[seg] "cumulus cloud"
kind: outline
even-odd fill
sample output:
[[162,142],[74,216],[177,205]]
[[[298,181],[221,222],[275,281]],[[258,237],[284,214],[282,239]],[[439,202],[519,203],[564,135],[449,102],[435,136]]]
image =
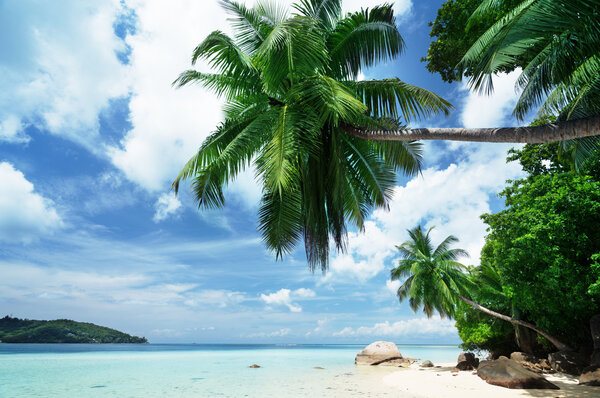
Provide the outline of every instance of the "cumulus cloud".
[[349,282],[353,282],[358,281],[363,282],[374,277],[382,271],[385,267],[385,260],[389,258],[393,253],[393,241],[390,236],[386,235],[385,231],[379,227],[375,221],[367,221],[365,224],[365,230],[361,233],[352,232],[348,234],[348,251],[343,254],[338,254],[331,260],[329,272],[321,279],[320,283],[325,283],[333,281],[338,282],[344,281]]
[[27,243],[40,237],[52,233],[63,226],[63,222],[56,210],[52,201],[35,192],[33,184],[27,180],[22,172],[16,169],[9,163],[1,161],[0,166],[0,204],[0,239],[9,242],[20,242]]
[[467,92],[464,102],[464,106],[461,113],[461,120],[464,126],[468,128],[487,127],[501,127],[502,123],[509,117],[517,101],[519,96],[515,89],[515,84],[521,72],[521,68],[515,70],[507,74],[502,73],[493,77],[494,91],[492,95],[469,90],[468,83],[464,82],[462,86],[462,90]]
[[133,0],[127,4],[135,10],[138,21],[135,34],[127,37],[127,43],[131,46],[132,96],[130,103],[130,120],[133,127],[118,146],[111,147],[108,153],[114,164],[124,172],[127,178],[150,191],[166,189],[183,164],[195,153],[202,142],[216,127],[221,118],[221,102],[214,95],[197,86],[191,86],[176,90],[170,84],[183,71],[191,68],[190,58],[193,50],[212,30],[223,29],[227,16],[216,2],[201,2],[190,0],[171,2]]
[[155,213],[153,217],[153,222],[157,223],[166,219],[170,216],[176,214],[182,205],[178,198],[172,194],[168,193],[164,193],[160,195],[155,204]]
[[312,297],[316,296],[315,292],[310,289],[302,288],[293,291],[284,288],[274,293],[260,295],[261,300],[270,306],[284,306],[288,308],[291,312],[302,312],[302,307],[297,304],[292,302],[293,299],[299,299]]
[[407,320],[403,320],[391,323],[387,321],[381,323],[377,323],[372,326],[363,326],[356,328],[346,327],[339,331],[332,334],[337,337],[361,337],[365,336],[372,337],[398,337],[432,335],[437,335],[441,336],[455,334],[456,330],[454,326],[454,321],[446,318],[433,317],[431,318],[416,318]]
[[27,142],[29,138],[24,130],[31,125],[80,143],[94,153],[101,153],[98,114],[109,105],[110,99],[128,96],[128,68],[119,61],[117,53],[125,51],[125,43],[114,34],[113,23],[125,11],[119,0],[112,0],[100,2],[79,1],[73,2],[60,1],[43,3],[27,0],[3,4],[0,16],[0,42],[3,50],[0,56],[1,86],[0,95],[0,140],[14,143]]

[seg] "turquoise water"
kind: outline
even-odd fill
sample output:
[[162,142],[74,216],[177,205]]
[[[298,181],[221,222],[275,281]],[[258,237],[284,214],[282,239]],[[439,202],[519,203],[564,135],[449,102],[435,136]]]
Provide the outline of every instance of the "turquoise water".
[[[371,395],[361,389],[361,379],[380,376],[385,370],[354,366],[354,357],[365,345],[151,345],[132,345],[0,344],[0,398],[33,397],[245,397],[326,396]],[[404,356],[442,362],[454,362],[460,351],[456,346],[403,346],[398,347]],[[261,369],[251,369],[247,367],[255,363],[261,365]]]

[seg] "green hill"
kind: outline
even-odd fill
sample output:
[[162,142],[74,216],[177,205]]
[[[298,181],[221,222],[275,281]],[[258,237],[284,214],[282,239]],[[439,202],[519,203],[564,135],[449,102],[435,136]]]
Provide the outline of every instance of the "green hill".
[[0,341],[4,343],[148,343],[147,339],[129,335],[110,328],[99,326],[89,323],[85,323],[62,319],[50,321],[30,320],[14,318],[7,316],[0,319]]

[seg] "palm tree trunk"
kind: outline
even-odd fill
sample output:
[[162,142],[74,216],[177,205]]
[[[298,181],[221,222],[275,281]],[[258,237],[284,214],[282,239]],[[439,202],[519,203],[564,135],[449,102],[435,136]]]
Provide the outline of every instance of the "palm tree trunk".
[[552,336],[541,330],[534,325],[530,323],[517,319],[498,313],[482,306],[474,302],[459,294],[458,297],[463,301],[474,308],[479,310],[487,314],[512,323],[518,325],[531,329],[538,333],[544,337],[554,345],[560,351],[572,351],[572,349],[567,345],[561,342]]
[[344,125],[344,130],[349,134],[358,138],[381,141],[442,140],[506,143],[547,143],[600,135],[600,115],[586,118],[533,127],[474,128],[421,128],[401,130],[390,130],[370,131],[362,130],[354,126]]

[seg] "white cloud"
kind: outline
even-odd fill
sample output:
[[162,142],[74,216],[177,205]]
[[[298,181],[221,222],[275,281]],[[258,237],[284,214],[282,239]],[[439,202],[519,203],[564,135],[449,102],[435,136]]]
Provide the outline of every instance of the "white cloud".
[[196,151],[205,138],[214,130],[221,119],[221,101],[214,95],[197,86],[191,86],[176,90],[170,84],[183,71],[191,68],[190,60],[193,49],[213,30],[222,29],[226,22],[226,15],[216,2],[202,2],[191,0],[172,2],[133,0],[127,4],[135,9],[138,19],[136,35],[127,36],[127,43],[131,46],[132,94],[130,105],[130,120],[133,126],[119,146],[110,148],[109,155],[115,165],[123,171],[128,178],[149,191],[156,191],[167,188],[183,165]]
[[347,253],[335,255],[331,261],[329,270],[327,274],[323,276],[319,283],[340,282],[364,282],[378,275],[385,267],[385,261],[393,254],[394,242],[393,238],[377,225],[376,221],[367,221],[365,224],[365,230],[361,233],[352,232],[348,234],[348,238]]
[[224,308],[228,306],[235,305],[247,300],[245,293],[221,289],[206,289],[199,291],[190,293],[186,295],[187,298],[185,304],[192,307],[202,305],[216,306],[220,308]]
[[401,281],[397,280],[387,280],[386,283],[386,290],[395,296],[397,293],[397,292],[401,285]]
[[316,294],[312,289],[304,288],[300,288],[294,291],[293,291],[292,295],[296,297],[307,298],[316,296]]
[[52,233],[64,225],[55,208],[52,201],[34,192],[34,185],[26,179],[22,172],[18,171],[9,163],[1,161],[0,166],[0,211],[0,240],[11,242],[22,242],[27,243],[40,237]]
[[180,209],[182,205],[179,199],[172,194],[168,193],[164,193],[160,195],[155,204],[155,213],[153,217],[153,222],[157,223],[166,219],[171,215],[175,214]]
[[260,295],[261,300],[265,302],[268,306],[284,306],[288,308],[291,312],[302,312],[302,307],[297,304],[292,302],[293,299],[298,299],[314,297],[316,295],[314,291],[310,289],[302,288],[292,291],[288,289],[283,288],[276,292],[267,295],[263,294]]
[[429,335],[434,336],[439,336],[455,334],[456,330],[454,325],[454,321],[446,318],[433,317],[431,318],[416,318],[407,320],[403,320],[391,323],[387,321],[381,323],[377,323],[371,327],[363,326],[356,328],[346,327],[337,332],[333,333],[333,336],[342,337],[360,337],[364,336],[373,337],[394,337],[417,336]]
[[264,332],[254,333],[247,336],[247,337],[252,338],[258,338],[279,337],[283,337],[289,335],[292,330],[289,328],[281,328],[281,329],[268,333]]
[[521,73],[521,69],[517,68],[516,70],[507,74],[500,74],[493,77],[494,91],[492,95],[488,95],[469,90],[468,83],[464,82],[461,90],[468,91],[461,114],[461,120],[464,126],[468,128],[489,127],[501,127],[502,123],[509,117],[517,101],[519,96],[515,89],[515,84],[518,77]]
[[23,130],[28,126],[33,125],[82,144],[92,152],[101,153],[98,114],[109,105],[110,99],[128,95],[128,68],[119,61],[116,54],[125,50],[125,43],[114,34],[113,22],[123,11],[119,0],[112,0],[100,2],[84,1],[69,2],[61,1],[42,3],[24,0],[3,5],[0,27],[0,40],[3,50],[0,61],[0,141],[25,142],[29,139]]

